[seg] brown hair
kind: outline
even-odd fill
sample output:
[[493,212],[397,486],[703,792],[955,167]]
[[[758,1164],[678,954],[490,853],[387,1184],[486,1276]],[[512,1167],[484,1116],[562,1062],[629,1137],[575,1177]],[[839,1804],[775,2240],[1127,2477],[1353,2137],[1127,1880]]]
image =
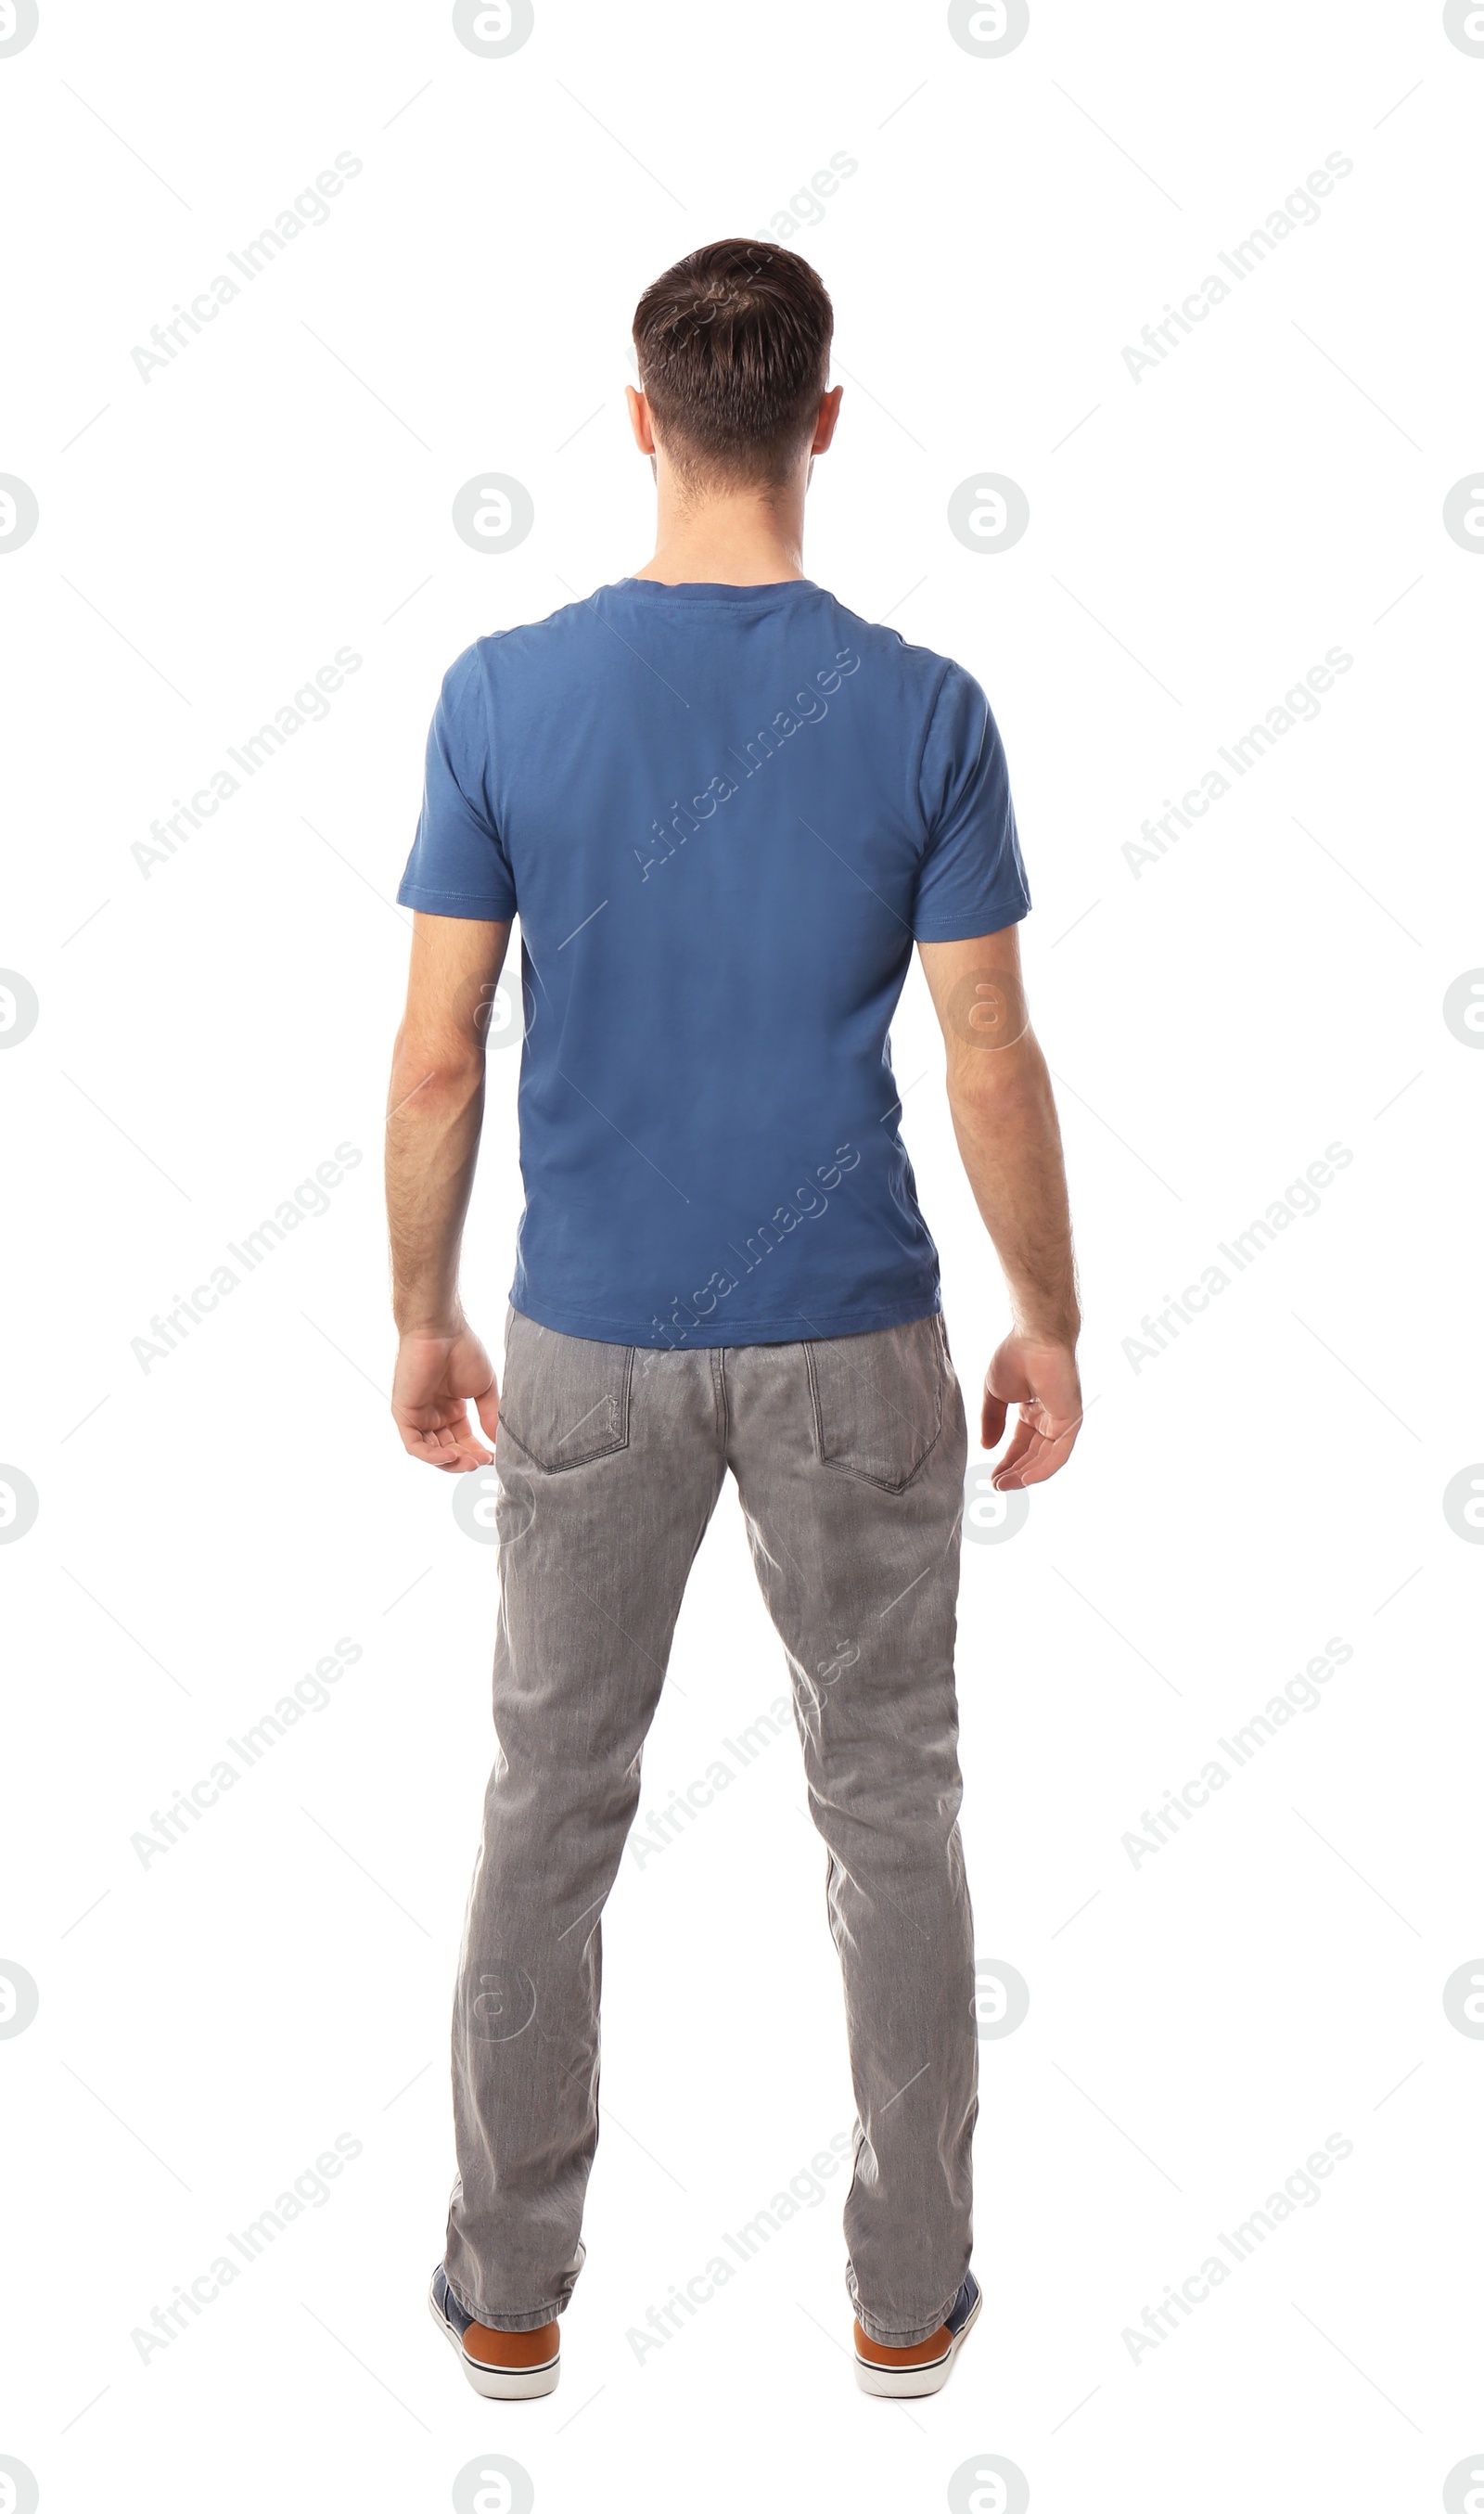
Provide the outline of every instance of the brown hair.
[[769,243],[735,237],[691,252],[648,287],[638,303],[632,328],[640,380],[666,453],[683,471],[765,482],[777,478],[809,433],[826,383],[834,313],[819,274],[801,257]]

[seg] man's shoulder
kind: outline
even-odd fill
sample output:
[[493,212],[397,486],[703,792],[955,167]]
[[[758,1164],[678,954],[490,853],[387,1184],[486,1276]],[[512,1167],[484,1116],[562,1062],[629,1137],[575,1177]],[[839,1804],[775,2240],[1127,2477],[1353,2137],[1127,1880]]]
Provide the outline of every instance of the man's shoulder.
[[444,676],[445,697],[457,702],[477,694],[481,683],[495,672],[505,673],[555,660],[567,646],[583,640],[594,628],[592,597],[566,604],[540,620],[487,632],[476,638],[457,656]]
[[828,595],[838,621],[849,630],[851,643],[865,662],[896,676],[898,683],[932,706],[951,680],[975,686],[973,676],[963,665],[928,646],[908,641],[897,628],[861,616],[833,594]]

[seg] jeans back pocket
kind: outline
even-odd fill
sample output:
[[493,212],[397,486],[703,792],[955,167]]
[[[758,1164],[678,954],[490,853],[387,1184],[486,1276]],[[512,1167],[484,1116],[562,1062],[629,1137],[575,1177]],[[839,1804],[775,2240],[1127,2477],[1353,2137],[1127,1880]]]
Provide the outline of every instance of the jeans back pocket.
[[947,1361],[941,1318],[937,1314],[891,1329],[806,1344],[819,1456],[823,1465],[894,1493],[903,1491],[922,1470],[943,1429]]
[[507,1331],[504,1383],[501,1398],[501,1428],[540,1468],[552,1473],[583,1465],[628,1446],[632,1348],[567,1336],[513,1312]]

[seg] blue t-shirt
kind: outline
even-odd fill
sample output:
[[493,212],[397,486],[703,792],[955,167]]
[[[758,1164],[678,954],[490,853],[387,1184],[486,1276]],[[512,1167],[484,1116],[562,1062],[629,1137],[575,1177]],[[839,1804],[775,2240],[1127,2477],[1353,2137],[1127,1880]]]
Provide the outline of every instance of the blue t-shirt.
[[659,1349],[807,1340],[877,1329],[931,1315],[940,1305],[938,1261],[903,1144],[887,1034],[915,941],[970,939],[1019,921],[1029,906],[1001,743],[983,691],[963,669],[857,616],[809,580],[754,587],[625,579],[537,623],[478,639],[448,670],[429,733],[423,808],[398,900],[431,914],[521,922],[524,1027],[519,1102],[524,1203],[511,1303],[531,1319],[575,1336]]

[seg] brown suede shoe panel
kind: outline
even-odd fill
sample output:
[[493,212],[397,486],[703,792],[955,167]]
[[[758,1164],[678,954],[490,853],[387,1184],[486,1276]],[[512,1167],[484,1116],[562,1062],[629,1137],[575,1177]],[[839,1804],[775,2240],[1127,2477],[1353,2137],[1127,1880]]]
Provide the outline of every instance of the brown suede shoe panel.
[[546,2364],[559,2352],[559,2325],[555,2320],[529,2332],[499,2332],[473,2323],[462,2332],[462,2344],[466,2354],[481,2364],[506,2371],[525,2371]]

